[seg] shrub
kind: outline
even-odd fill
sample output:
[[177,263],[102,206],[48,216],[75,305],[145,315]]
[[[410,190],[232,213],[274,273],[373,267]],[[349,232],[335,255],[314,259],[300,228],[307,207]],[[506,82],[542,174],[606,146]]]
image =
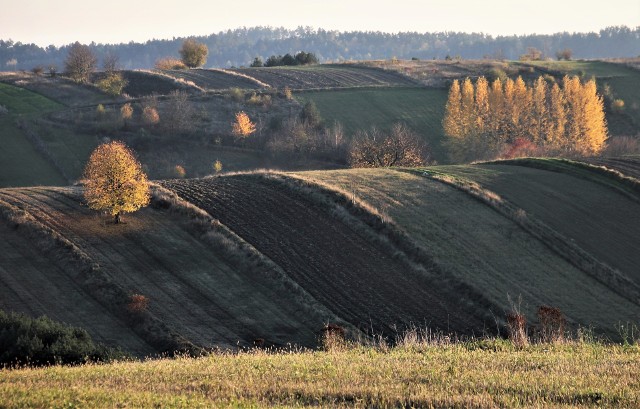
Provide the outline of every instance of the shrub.
[[149,299],[145,296],[140,294],[132,294],[129,298],[129,302],[127,305],[128,310],[133,313],[140,313],[146,311],[148,308],[149,303]]
[[126,86],[127,82],[122,75],[123,74],[112,72],[102,79],[97,82],[97,87],[104,92],[110,95],[115,96],[122,94],[123,90]]
[[160,120],[160,118],[156,108],[148,106],[144,107],[142,116],[143,120],[144,123],[148,125],[153,125],[157,124]]
[[231,88],[229,92],[229,97],[236,102],[243,102],[245,97],[245,95],[244,91],[239,88]]
[[13,313],[9,314],[0,309],[0,365],[23,364],[31,365],[66,364],[79,364],[88,362],[107,361],[125,357],[122,352],[94,342],[90,336],[85,330],[56,322],[44,316],[37,318],[32,318],[22,314]]
[[121,117],[124,122],[126,127],[126,125],[127,121],[131,119],[133,115],[133,108],[131,104],[130,103],[126,103],[121,107],[120,111]]
[[507,322],[508,332],[509,338],[513,344],[517,347],[524,347],[528,345],[528,339],[526,329],[526,318],[522,313],[512,312],[507,315]]
[[537,311],[537,316],[540,323],[540,336],[542,342],[550,343],[561,342],[564,338],[564,333],[566,322],[565,318],[561,311],[558,308],[549,306],[540,306]]
[[37,66],[33,68],[32,69],[32,73],[37,76],[41,76],[44,72],[44,67],[42,66]]
[[182,70],[187,69],[187,66],[179,59],[172,57],[167,57],[159,59],[155,62],[155,68],[161,70]]
[[336,352],[344,350],[348,346],[345,337],[345,329],[342,327],[336,324],[329,323],[322,328],[322,332],[320,341],[322,348],[326,351],[331,351]]
[[611,109],[615,112],[620,112],[624,111],[625,105],[625,104],[624,100],[620,99],[616,99],[612,101],[611,105]]
[[283,91],[285,99],[290,100],[294,99],[293,98],[292,90],[287,86],[286,86]]
[[222,163],[220,160],[216,160],[213,165],[213,168],[216,173],[220,173],[222,171],[223,167]]
[[629,136],[620,136],[616,137],[612,137],[607,140],[605,148],[602,153],[602,156],[610,157],[614,157],[629,154],[640,153],[640,141],[638,141],[638,138]]
[[179,178],[184,178],[186,175],[186,171],[184,167],[180,165],[176,165],[173,170],[174,176],[175,176]]

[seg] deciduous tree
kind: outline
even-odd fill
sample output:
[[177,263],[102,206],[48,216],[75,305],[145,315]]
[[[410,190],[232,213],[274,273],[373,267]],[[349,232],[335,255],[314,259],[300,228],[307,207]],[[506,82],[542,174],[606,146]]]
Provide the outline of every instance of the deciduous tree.
[[247,114],[243,111],[236,113],[235,117],[235,121],[232,126],[232,132],[234,136],[243,138],[247,137],[256,131],[256,127]]
[[102,211],[106,211],[114,217],[114,222],[119,224],[121,214],[135,211],[147,205],[150,199],[149,188],[147,178],[140,165],[133,153],[124,143],[116,141],[99,145],[92,153],[84,171],[85,184],[84,197],[91,209]]
[[89,82],[91,74],[95,71],[97,63],[97,58],[89,46],[77,42],[70,46],[69,52],[65,61],[65,72],[69,77],[78,82]]
[[188,39],[184,41],[179,52],[181,56],[182,61],[186,66],[190,68],[194,68],[199,67],[205,64],[207,59],[208,53],[208,49],[206,45],[201,43],[196,42],[194,39]]
[[362,167],[369,168],[399,166],[416,166],[427,165],[429,158],[429,153],[426,145],[419,137],[403,124],[395,124],[392,128],[390,132],[382,132],[374,127],[369,131],[361,131],[356,134],[349,153],[349,162],[351,167]]

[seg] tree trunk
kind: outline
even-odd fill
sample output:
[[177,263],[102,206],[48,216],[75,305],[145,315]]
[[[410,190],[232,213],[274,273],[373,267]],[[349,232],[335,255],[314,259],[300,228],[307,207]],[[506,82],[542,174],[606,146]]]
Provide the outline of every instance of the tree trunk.
[[120,213],[117,213],[114,217],[114,222],[115,224],[119,224],[121,220],[120,219]]

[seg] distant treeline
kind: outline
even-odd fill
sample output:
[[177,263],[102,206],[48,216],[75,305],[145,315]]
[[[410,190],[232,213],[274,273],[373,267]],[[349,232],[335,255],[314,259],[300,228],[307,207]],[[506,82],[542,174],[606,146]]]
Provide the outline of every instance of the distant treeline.
[[[262,59],[285,52],[294,54],[301,50],[310,50],[322,62],[335,62],[351,60],[386,59],[394,57],[401,59],[444,59],[448,56],[469,59],[494,58],[501,59],[517,59],[531,47],[541,50],[543,57],[554,57],[559,50],[570,49],[573,53],[573,58],[597,58],[636,57],[640,55],[640,27],[633,28],[617,26],[590,33],[559,33],[551,35],[493,36],[480,33],[466,33],[450,32],[428,33],[407,32],[403,33],[364,32],[360,31],[345,32],[306,28],[291,30],[283,28],[261,27],[235,29],[195,38],[209,48],[207,67],[247,66],[257,57]],[[151,68],[159,58],[170,56],[178,57],[178,51],[185,38],[176,38],[169,40],[152,40],[145,42],[110,45],[91,43],[91,47],[100,59],[111,53],[118,56],[122,69]],[[0,70],[30,70],[37,66],[47,67],[54,65],[61,69],[70,45],[58,47],[52,45],[45,47],[0,39]]]

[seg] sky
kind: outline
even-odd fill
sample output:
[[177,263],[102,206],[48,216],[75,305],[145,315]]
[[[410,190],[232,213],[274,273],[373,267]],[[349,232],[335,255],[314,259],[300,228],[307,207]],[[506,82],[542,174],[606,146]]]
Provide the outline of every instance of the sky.
[[608,26],[625,25],[634,28],[640,25],[640,0],[537,0],[529,1],[507,0],[395,0],[391,1],[361,0],[134,0],[0,0],[0,39],[18,41],[46,46],[52,44],[58,46],[78,41],[85,43],[116,43],[210,34],[241,27],[265,26],[295,28],[300,26],[345,31],[361,30],[366,31],[400,32],[404,31],[429,32],[445,31],[480,32],[494,35],[597,31]]

